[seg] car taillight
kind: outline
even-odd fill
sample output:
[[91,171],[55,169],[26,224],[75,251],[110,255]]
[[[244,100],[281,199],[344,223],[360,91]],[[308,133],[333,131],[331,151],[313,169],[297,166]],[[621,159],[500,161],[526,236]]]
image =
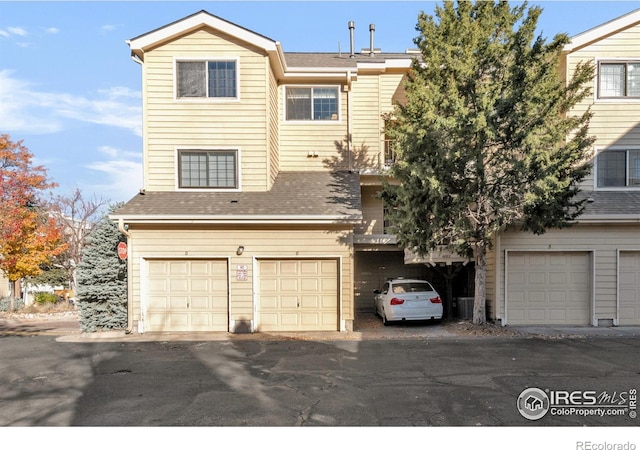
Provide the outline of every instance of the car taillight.
[[396,298],[392,298],[390,301],[390,305],[399,305],[404,303],[404,300],[402,299]]
[[439,304],[443,302],[442,301],[440,297],[434,297],[430,299],[431,303]]

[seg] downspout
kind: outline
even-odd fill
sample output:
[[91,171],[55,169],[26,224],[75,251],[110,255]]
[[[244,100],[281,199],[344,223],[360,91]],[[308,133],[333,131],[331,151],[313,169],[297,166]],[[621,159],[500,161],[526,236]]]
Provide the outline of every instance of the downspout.
[[351,71],[347,71],[347,108],[347,130],[348,164],[348,171],[350,172],[353,170],[352,163],[353,141],[352,136],[352,84]]
[[[133,330],[133,304],[132,285],[132,281],[131,274],[133,273],[131,259],[130,255],[127,255],[127,328],[124,334],[131,334]],[[128,231],[124,223],[124,219],[119,217],[118,222],[118,229],[127,239],[127,246],[131,241],[131,235]]]

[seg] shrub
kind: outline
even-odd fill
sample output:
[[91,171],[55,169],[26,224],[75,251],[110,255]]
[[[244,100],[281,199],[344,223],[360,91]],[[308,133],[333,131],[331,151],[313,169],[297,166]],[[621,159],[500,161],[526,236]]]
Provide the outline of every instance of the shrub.
[[46,292],[36,292],[34,295],[34,301],[39,305],[50,304],[54,304],[60,301],[60,297],[52,293]]

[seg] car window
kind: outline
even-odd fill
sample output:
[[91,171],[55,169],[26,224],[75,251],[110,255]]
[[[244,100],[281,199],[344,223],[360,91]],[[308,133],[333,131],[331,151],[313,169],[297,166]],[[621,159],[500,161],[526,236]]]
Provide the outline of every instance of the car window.
[[432,292],[433,290],[432,286],[428,283],[405,282],[403,283],[395,283],[393,286],[393,293],[400,293],[421,292]]
[[384,293],[382,294],[387,294],[389,290],[389,283],[385,283],[382,291]]

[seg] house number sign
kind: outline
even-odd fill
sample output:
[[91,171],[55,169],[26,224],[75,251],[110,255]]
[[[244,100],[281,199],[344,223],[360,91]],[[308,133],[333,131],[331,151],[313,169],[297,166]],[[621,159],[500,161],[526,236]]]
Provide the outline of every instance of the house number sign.
[[247,281],[248,279],[248,269],[247,265],[237,265],[236,270],[236,280],[239,281]]

